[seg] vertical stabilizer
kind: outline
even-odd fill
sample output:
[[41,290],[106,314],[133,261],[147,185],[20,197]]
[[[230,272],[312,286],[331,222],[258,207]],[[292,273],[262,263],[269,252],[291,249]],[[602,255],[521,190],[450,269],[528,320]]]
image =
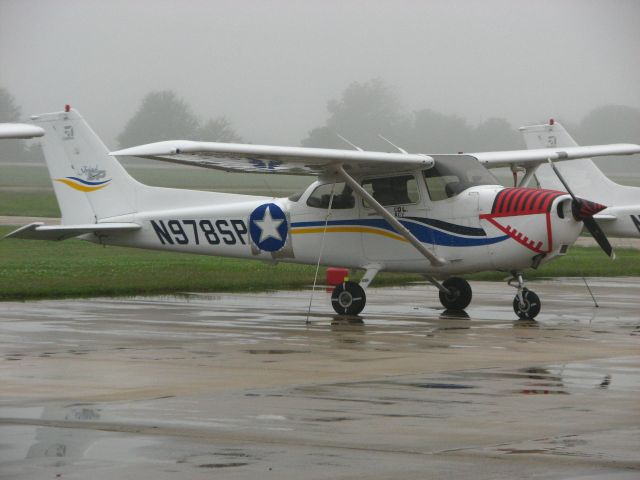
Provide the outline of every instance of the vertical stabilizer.
[[110,157],[106,147],[77,111],[70,109],[64,111],[40,115],[32,117],[33,122],[44,129],[46,133],[42,141],[44,154],[55,192],[62,214],[62,223],[67,225],[95,223],[100,220],[135,212],[135,195],[138,182],[132,178],[114,157]]
[[[572,189],[576,195],[610,206],[637,203],[639,188],[622,186],[609,179],[596,165],[590,158],[556,162],[556,166],[569,183]],[[520,128],[528,149],[574,147],[578,145],[561,124],[550,120],[549,124],[525,126]],[[543,164],[536,171],[535,176],[541,188],[560,190],[566,190],[549,165]]]

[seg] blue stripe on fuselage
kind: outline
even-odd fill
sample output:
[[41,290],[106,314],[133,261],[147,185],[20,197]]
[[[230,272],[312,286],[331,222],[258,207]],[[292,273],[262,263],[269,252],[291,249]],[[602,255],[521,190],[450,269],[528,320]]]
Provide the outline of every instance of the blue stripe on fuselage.
[[[490,238],[467,237],[455,235],[432,228],[415,222],[399,219],[402,224],[421,242],[444,246],[465,247],[489,245],[503,241],[510,237],[507,235]],[[327,226],[365,226],[383,229],[388,231],[395,232],[395,230],[385,219],[354,219],[352,220],[330,220]],[[302,227],[324,227],[325,221],[309,221],[307,222],[295,222],[291,224],[291,228]]]

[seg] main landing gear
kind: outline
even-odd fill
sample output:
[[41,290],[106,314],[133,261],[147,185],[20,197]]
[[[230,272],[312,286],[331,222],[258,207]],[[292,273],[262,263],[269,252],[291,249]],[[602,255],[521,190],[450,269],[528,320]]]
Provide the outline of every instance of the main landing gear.
[[[337,314],[341,315],[356,316],[364,309],[366,302],[365,290],[377,272],[379,268],[372,268],[367,270],[360,284],[346,280],[335,287],[331,296],[332,305]],[[472,299],[472,289],[467,281],[459,277],[451,277],[440,283],[432,277],[425,277],[439,289],[439,300],[446,310],[453,311],[460,311],[468,307]],[[508,281],[509,285],[517,289],[517,293],[513,301],[513,310],[519,318],[525,320],[532,320],[539,314],[541,307],[539,296],[524,286],[524,280],[521,273],[513,271],[512,276]]]
[[333,291],[331,297],[332,306],[337,313],[343,315],[357,315],[363,310],[366,303],[366,295],[364,289],[357,283],[350,281],[344,281],[336,286]]
[[541,307],[541,303],[538,295],[524,286],[524,280],[522,276],[519,272],[513,271],[512,273],[513,277],[507,283],[517,289],[517,293],[513,301],[513,309],[520,319],[527,320],[534,319],[540,311]]
[[440,289],[439,296],[441,304],[448,310],[463,310],[470,304],[472,297],[472,290],[468,282],[462,278],[458,277],[450,277],[443,282],[442,285],[445,289]]

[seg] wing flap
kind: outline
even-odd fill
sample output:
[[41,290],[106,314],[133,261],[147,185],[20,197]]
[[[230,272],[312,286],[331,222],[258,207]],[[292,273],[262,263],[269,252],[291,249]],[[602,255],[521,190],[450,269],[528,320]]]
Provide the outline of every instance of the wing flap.
[[57,241],[75,237],[89,233],[93,233],[97,235],[106,235],[112,233],[120,233],[134,231],[141,228],[140,224],[132,223],[111,223],[63,226],[64,225],[46,225],[41,222],[36,222],[22,227],[6,235],[5,238],[13,238],[43,240],[52,240]]
[[190,141],[178,140],[153,143],[111,152],[110,155],[121,156],[133,156],[174,163],[222,170],[255,173],[278,173],[304,175],[317,175],[325,172],[335,165],[342,164],[348,169],[358,171],[396,171],[405,169],[430,168],[435,162],[430,156],[421,154],[393,153],[297,147],[274,146]]
[[554,161],[560,161],[611,155],[628,155],[640,153],[640,145],[632,144],[611,144],[609,145],[603,145],[549,148],[524,150],[488,152],[473,153],[469,154],[486,166],[490,168],[499,167],[507,167],[512,165],[531,166],[538,164],[546,163],[549,158]]

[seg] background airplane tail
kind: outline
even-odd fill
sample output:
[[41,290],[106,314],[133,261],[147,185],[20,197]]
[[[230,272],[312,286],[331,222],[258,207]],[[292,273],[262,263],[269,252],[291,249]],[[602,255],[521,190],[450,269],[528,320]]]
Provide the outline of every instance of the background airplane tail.
[[[610,206],[628,203],[636,203],[640,189],[617,184],[608,178],[590,158],[556,162],[556,166],[567,180],[571,188],[576,195]],[[573,147],[578,145],[562,125],[556,122],[546,124],[520,127],[527,149]],[[542,188],[553,189],[564,191],[565,189],[549,165],[543,164],[536,170],[535,177]]]
[[66,225],[95,223],[100,220],[135,212],[135,199],[136,189],[140,184],[126,172],[115,157],[110,157],[106,147],[77,111],[72,110],[46,114],[33,117],[33,122],[44,129],[46,133],[42,141],[43,151],[62,215],[62,224]]

